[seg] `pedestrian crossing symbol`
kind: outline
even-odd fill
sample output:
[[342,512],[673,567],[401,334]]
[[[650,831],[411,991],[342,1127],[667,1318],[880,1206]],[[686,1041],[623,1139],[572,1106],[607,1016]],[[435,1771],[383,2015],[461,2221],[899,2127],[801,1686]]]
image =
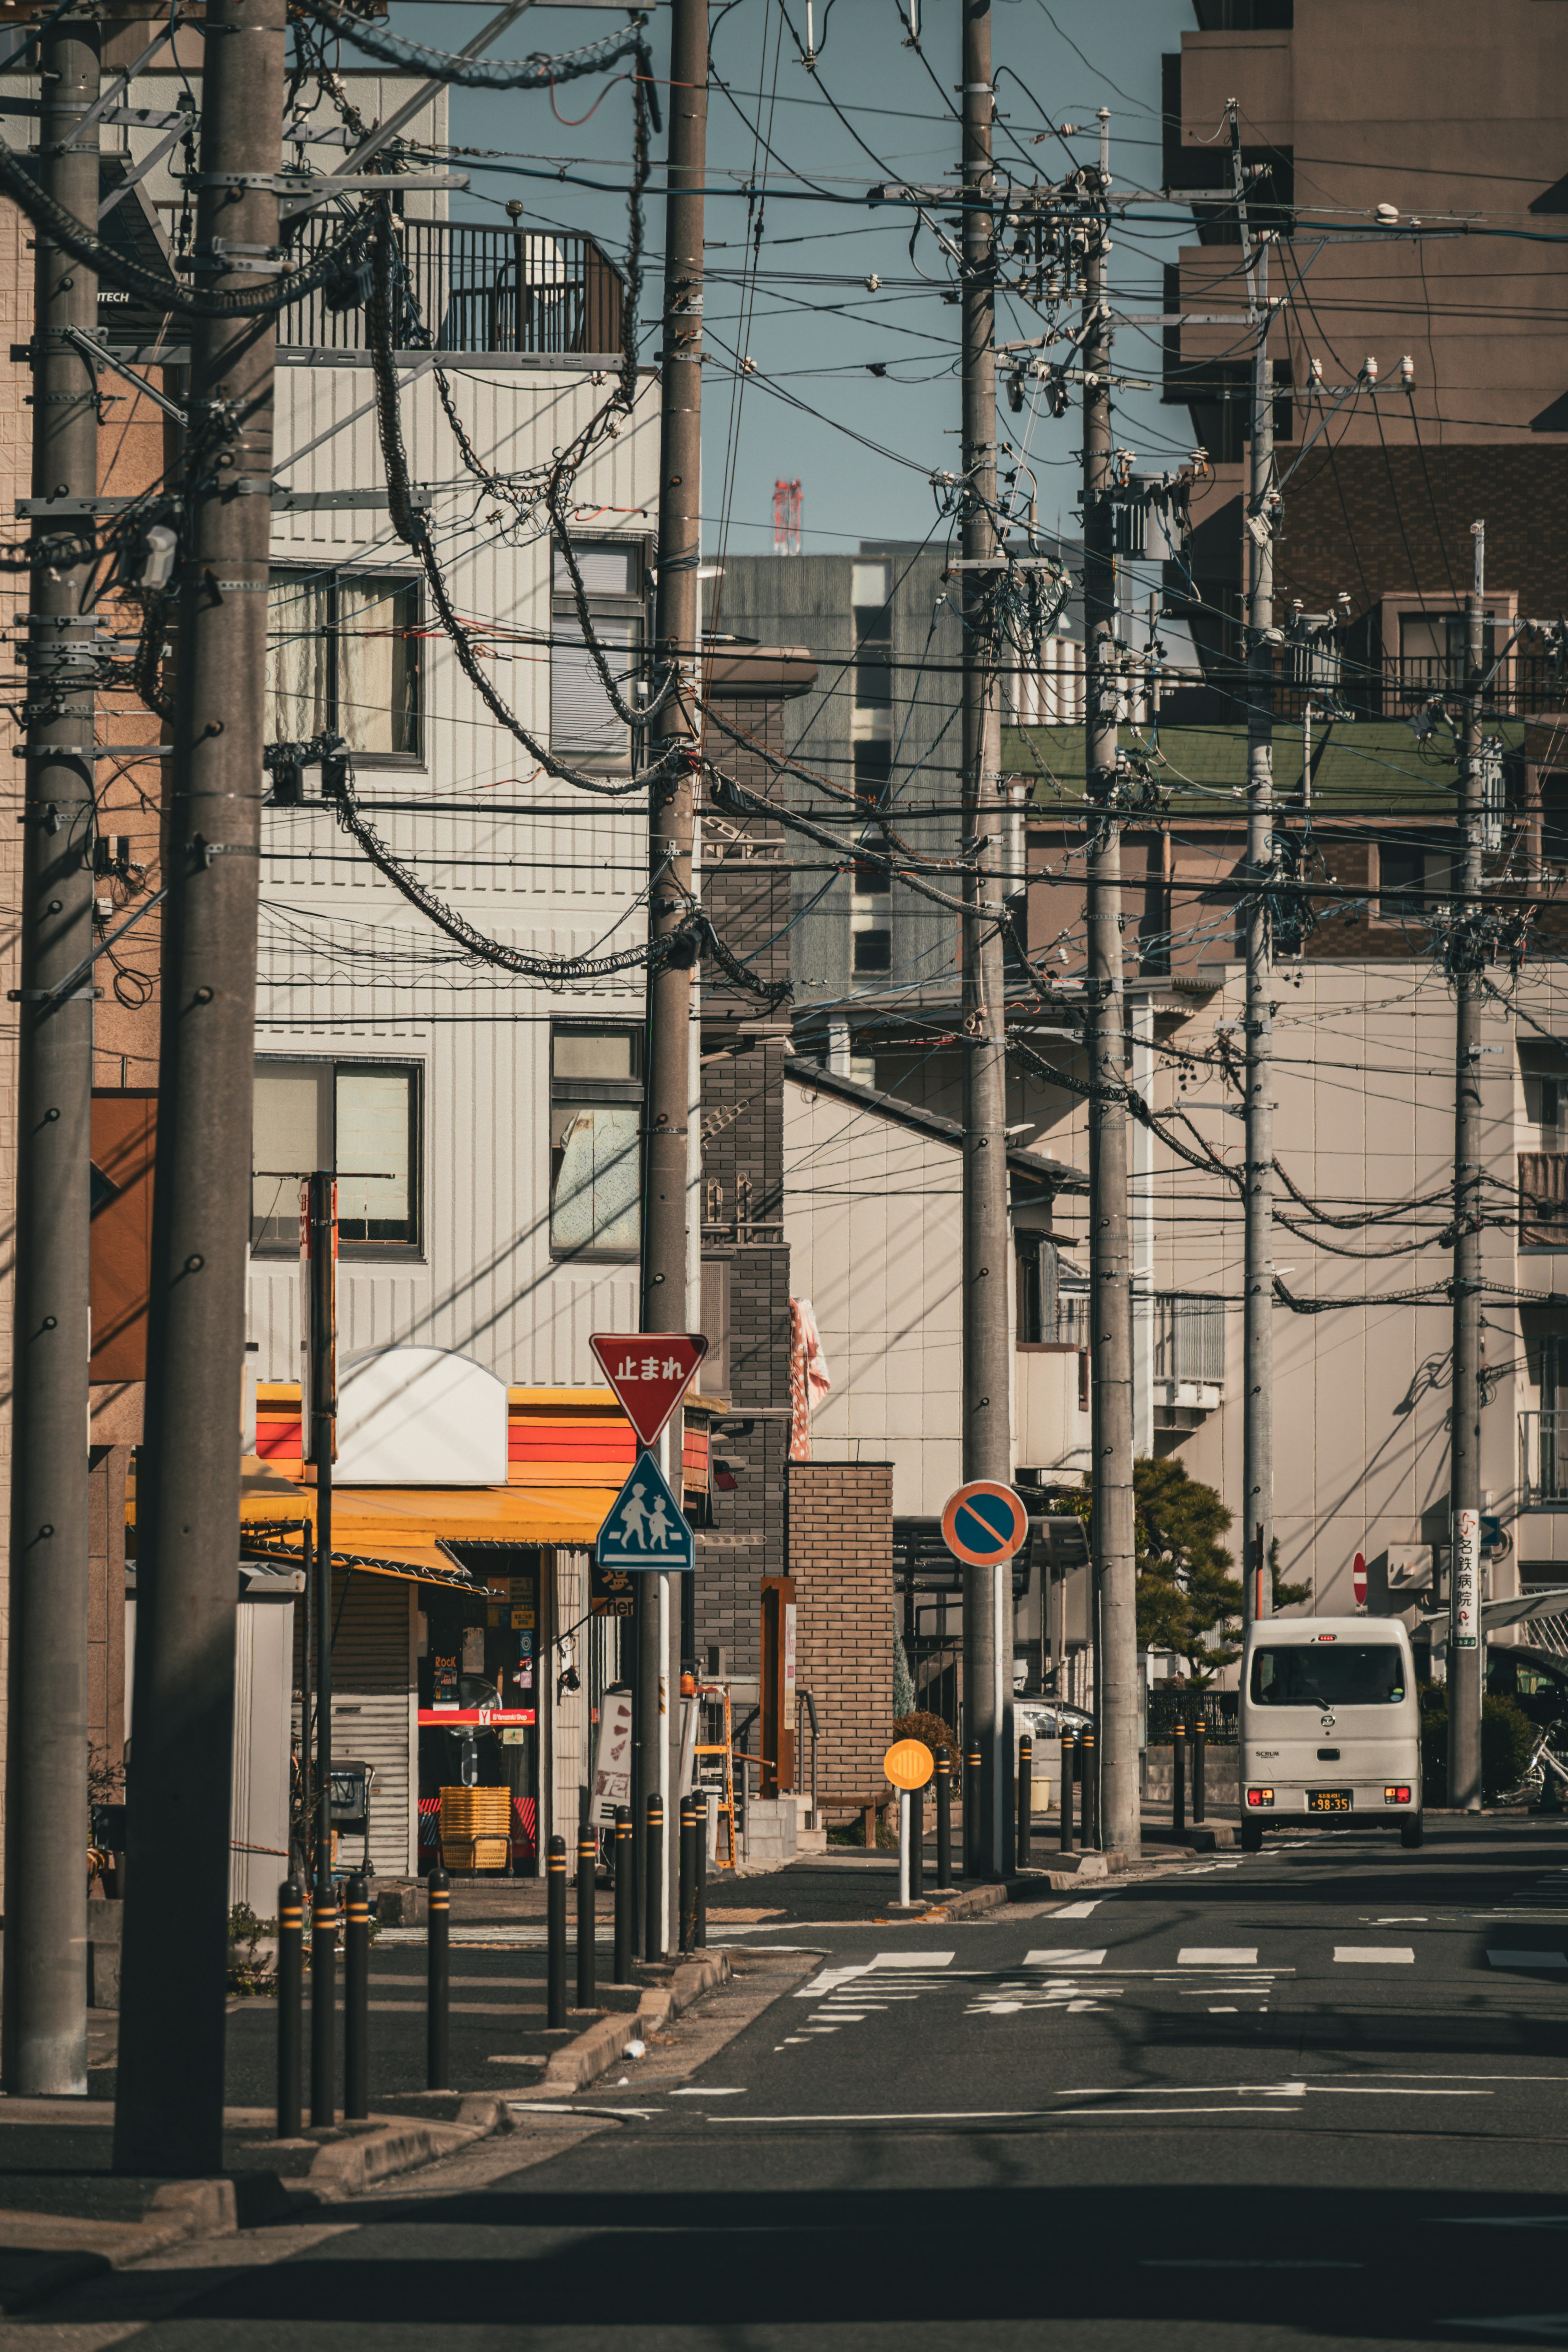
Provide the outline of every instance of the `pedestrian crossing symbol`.
[[600,1570],[664,1573],[691,1571],[695,1566],[694,1533],[653,1454],[643,1450],[600,1529],[595,1548],[596,1564]]

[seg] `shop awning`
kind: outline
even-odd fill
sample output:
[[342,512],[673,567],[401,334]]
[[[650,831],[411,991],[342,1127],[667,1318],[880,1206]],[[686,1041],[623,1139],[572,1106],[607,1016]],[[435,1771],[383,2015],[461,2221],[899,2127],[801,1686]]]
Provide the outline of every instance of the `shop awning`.
[[[619,1484],[598,1486],[444,1488],[336,1487],[332,1499],[333,1564],[464,1590],[483,1590],[482,1581],[470,1576],[447,1548],[456,1544],[592,1546],[616,1498]],[[316,1490],[249,1457],[241,1476],[240,1532],[243,1549],[268,1558],[300,1561],[304,1530],[316,1525]],[[127,1526],[135,1528],[134,1489],[127,1496]]]
[[[368,1488],[337,1487],[332,1499],[333,1553],[357,1553],[417,1567],[455,1566],[446,1547],[468,1541],[521,1545],[560,1544],[584,1548],[593,1543],[616,1497],[616,1486],[598,1487]],[[262,1471],[242,1481],[240,1524],[247,1537],[267,1526],[315,1525],[315,1488]]]

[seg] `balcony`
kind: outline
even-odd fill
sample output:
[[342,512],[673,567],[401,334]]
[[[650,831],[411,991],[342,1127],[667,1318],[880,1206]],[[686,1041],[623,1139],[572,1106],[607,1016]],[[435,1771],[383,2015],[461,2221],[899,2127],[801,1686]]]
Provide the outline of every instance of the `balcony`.
[[1568,1507],[1568,1411],[1527,1411],[1519,1414],[1521,1496],[1525,1507],[1542,1508]]
[[1225,1301],[1215,1298],[1157,1293],[1148,1304],[1153,1314],[1154,1359],[1152,1393],[1155,1428],[1167,1433],[1194,1429],[1223,1402],[1225,1366]]
[[[404,221],[399,233],[407,274],[392,340],[398,349],[424,347],[431,335],[436,350],[456,353],[584,354],[614,355],[621,342],[624,288],[619,271],[593,240],[584,236],[446,222]],[[357,287],[349,308],[332,308],[328,289],[318,289],[280,313],[279,343],[297,349],[362,351],[368,347],[364,311]],[[291,247],[305,260],[342,234],[342,218],[304,222]]]
[[1529,1151],[1517,1154],[1519,1192],[1521,1196],[1519,1243],[1521,1249],[1568,1249],[1568,1153],[1558,1151]]

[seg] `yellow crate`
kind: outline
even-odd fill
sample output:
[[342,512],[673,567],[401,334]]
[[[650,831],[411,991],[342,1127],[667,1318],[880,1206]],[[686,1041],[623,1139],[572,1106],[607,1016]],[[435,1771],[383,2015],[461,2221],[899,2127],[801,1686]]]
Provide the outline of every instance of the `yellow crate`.
[[468,1838],[443,1839],[442,1851],[447,1873],[454,1874],[472,1874],[488,1871],[503,1871],[507,1866],[510,1852],[508,1840],[503,1837],[483,1835]]
[[443,1789],[440,1793],[440,1826],[443,1846],[452,1841],[484,1836],[508,1838],[510,1830],[511,1797],[509,1788],[468,1788]]

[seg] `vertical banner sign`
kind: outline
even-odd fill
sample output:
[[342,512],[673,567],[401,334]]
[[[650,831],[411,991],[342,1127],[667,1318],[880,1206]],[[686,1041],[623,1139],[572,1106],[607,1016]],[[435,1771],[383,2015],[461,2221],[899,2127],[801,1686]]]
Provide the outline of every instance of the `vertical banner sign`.
[[590,1818],[595,1826],[614,1826],[616,1807],[631,1803],[631,1757],[633,1695],[629,1687],[611,1687],[602,1697],[593,1783]]
[[1452,1556],[1453,1600],[1451,1619],[1452,1637],[1456,1647],[1464,1651],[1479,1646],[1479,1583],[1480,1515],[1477,1509],[1464,1508],[1454,1514],[1452,1530]]

